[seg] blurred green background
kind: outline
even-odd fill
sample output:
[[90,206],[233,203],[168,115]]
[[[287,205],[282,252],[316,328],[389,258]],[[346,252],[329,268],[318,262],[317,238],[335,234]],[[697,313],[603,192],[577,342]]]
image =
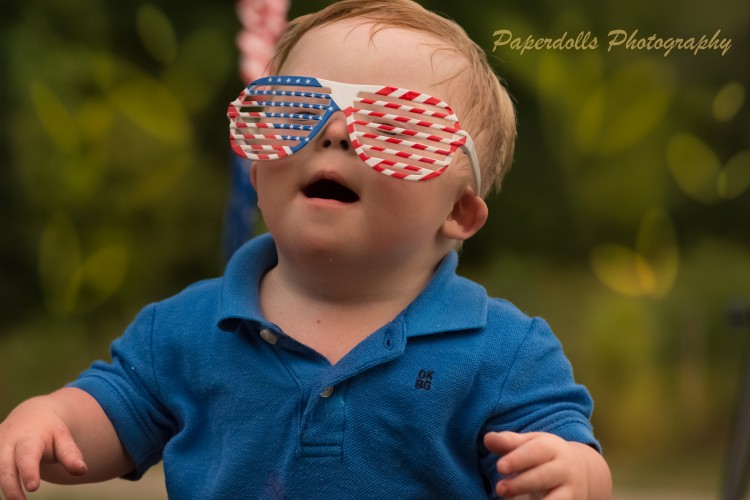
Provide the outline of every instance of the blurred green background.
[[[631,490],[654,488],[711,494],[719,491],[749,336],[746,311],[750,304],[750,148],[748,2],[738,0],[605,3],[587,0],[566,3],[424,0],[422,4],[458,21],[487,52],[517,103],[520,130],[515,163],[501,194],[492,199],[490,224],[464,248],[462,271],[531,314],[546,317],[563,342],[579,380],[590,388],[596,402],[594,423],[620,488]],[[107,347],[143,305],[175,293],[193,281],[222,273],[221,236],[230,182],[226,106],[241,90],[235,37],[241,28],[232,2],[106,2],[102,0],[12,1],[0,6],[0,156],[0,416],[26,397],[58,388],[97,358],[108,358]],[[607,49],[608,31],[616,29],[664,38],[719,35],[732,40],[730,51],[662,51]],[[504,29],[523,39],[590,33],[600,42],[596,50],[514,50],[505,45],[492,52],[495,31]],[[321,8],[329,1],[292,1],[290,17]]]

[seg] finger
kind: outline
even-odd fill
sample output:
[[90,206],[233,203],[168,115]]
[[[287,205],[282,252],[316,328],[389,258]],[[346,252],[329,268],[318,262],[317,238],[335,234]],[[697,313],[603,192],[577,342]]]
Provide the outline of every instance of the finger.
[[553,460],[556,454],[556,438],[547,436],[538,436],[524,442],[515,449],[498,460],[497,467],[499,472],[503,474],[508,474],[523,471],[540,465]]
[[33,492],[39,488],[40,482],[40,463],[44,454],[45,446],[43,439],[25,439],[17,444],[16,448],[15,463],[16,463],[20,479],[27,491]]
[[529,440],[534,438],[537,433],[516,433],[508,431],[503,431],[501,432],[490,432],[484,435],[484,444],[490,451],[498,455],[503,455],[511,451]]
[[7,500],[26,500],[18,474],[13,454],[14,450],[10,450],[10,453],[4,453],[0,458],[0,490],[5,496]]
[[88,470],[81,451],[76,444],[67,428],[61,428],[56,431],[53,437],[53,447],[56,460],[65,468],[68,473],[78,476],[85,474]]
[[509,477],[505,478],[498,483],[496,489],[499,495],[505,497],[510,497],[527,494],[532,494],[536,493],[541,494],[557,488],[564,482],[564,478],[559,468],[552,463],[546,463],[546,464],[530,469],[522,473]]
[[538,497],[539,499],[548,500],[567,500],[571,498],[576,498],[575,494],[571,492],[570,488],[563,487],[559,487],[555,489],[546,493],[546,495]]

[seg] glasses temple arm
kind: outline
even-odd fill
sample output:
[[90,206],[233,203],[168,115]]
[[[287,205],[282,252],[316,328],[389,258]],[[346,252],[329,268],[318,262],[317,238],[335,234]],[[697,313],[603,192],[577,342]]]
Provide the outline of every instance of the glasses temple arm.
[[481,173],[480,171],[479,162],[473,142],[470,136],[467,133],[465,136],[465,141],[462,147],[469,157],[476,181],[477,185],[477,194],[481,194]]

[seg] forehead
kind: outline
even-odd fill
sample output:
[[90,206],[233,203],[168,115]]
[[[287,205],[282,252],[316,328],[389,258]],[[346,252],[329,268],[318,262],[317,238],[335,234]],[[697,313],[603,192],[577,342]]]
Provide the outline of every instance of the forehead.
[[444,100],[454,107],[461,107],[454,96],[460,84],[460,75],[466,64],[461,56],[448,48],[446,42],[430,34],[397,27],[378,27],[373,31],[373,23],[360,19],[340,21],[311,30],[304,34],[290,52],[280,71],[281,74],[311,76],[340,82],[394,86],[429,94]]

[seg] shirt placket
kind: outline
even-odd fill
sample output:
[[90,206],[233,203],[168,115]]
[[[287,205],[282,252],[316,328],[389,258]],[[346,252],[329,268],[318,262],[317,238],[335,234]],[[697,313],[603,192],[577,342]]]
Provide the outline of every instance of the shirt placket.
[[402,354],[404,341],[401,325],[388,325],[366,339],[336,365],[332,365],[319,354],[313,350],[280,332],[267,328],[260,330],[260,337],[278,351],[279,358],[295,376],[300,388],[300,396],[303,409],[299,429],[299,444],[298,457],[303,458],[342,457],[347,405],[346,395],[354,378],[364,371],[396,357]]

